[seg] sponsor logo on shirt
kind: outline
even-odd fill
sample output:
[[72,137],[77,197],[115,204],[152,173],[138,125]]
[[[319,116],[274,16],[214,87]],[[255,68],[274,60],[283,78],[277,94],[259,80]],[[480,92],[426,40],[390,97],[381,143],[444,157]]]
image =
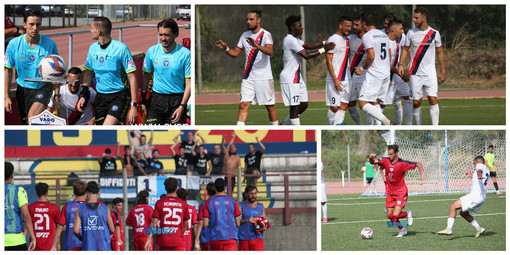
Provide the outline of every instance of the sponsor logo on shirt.
[[134,62],[132,58],[129,58],[128,61],[128,69],[131,69],[136,68],[135,62]]
[[43,98],[43,94],[41,93],[39,94],[38,95],[37,93],[36,98],[39,99]]

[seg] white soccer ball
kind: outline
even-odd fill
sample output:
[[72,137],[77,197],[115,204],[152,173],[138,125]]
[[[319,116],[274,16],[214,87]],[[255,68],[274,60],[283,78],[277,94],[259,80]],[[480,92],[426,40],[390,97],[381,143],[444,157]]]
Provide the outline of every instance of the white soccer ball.
[[67,66],[64,60],[61,56],[57,55],[48,55],[42,59],[39,64],[39,74],[43,80],[49,80],[53,81],[66,79],[65,78],[67,70]]
[[366,227],[362,229],[361,233],[361,237],[364,239],[368,239],[372,238],[373,234],[373,230],[371,228],[367,227]]
[[366,166],[362,166],[361,170],[362,172],[366,172],[367,169]]

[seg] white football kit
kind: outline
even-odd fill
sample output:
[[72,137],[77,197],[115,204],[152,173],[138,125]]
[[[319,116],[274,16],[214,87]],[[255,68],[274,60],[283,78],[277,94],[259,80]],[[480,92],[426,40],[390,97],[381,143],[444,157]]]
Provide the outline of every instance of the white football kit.
[[349,67],[351,76],[350,97],[350,101],[355,101],[359,100],[359,94],[364,80],[366,76],[366,72],[363,72],[362,75],[357,75],[355,72],[355,67],[361,67],[364,62],[366,58],[366,51],[365,51],[362,39],[355,34],[348,35],[349,45],[349,59],[350,63]]
[[[490,178],[490,173],[488,168],[483,164],[477,164],[474,171],[472,175],[473,175],[471,183],[471,192],[468,194],[460,198],[462,205],[462,210],[470,213],[475,214],[481,207],[485,201],[487,189],[488,182]],[[481,170],[483,179],[478,179],[477,171]]]
[[[410,96],[410,89],[408,84],[397,74],[391,74],[391,84],[388,89],[386,98],[383,103],[387,105],[395,103],[395,101],[400,101],[406,96]],[[400,57],[400,54],[404,44],[405,36],[406,35],[402,34],[402,38],[397,38],[392,41],[390,39],[390,48],[392,53],[391,60],[391,64],[398,69],[398,65]]]
[[368,67],[366,77],[361,88],[359,100],[363,101],[374,102],[378,99],[382,101],[385,99],[390,79],[390,51],[389,53],[390,42],[386,34],[376,29],[372,29],[365,34],[362,38],[365,50],[367,53],[372,48],[376,57],[370,67]]
[[[66,125],[87,125],[94,116],[93,108],[93,104],[97,93],[94,89],[88,88],[90,92],[90,98],[83,112],[79,112],[76,106],[79,99],[80,94],[79,89],[77,94],[73,94],[70,92],[67,84],[65,84],[60,86],[60,92],[61,96],[60,101],[60,108],[58,114],[59,117],[66,119]],[[54,96],[55,92],[54,92],[47,107],[53,108],[54,100]]]
[[301,57],[299,54],[305,51],[304,42],[298,38],[290,34],[288,34],[283,41],[283,69],[280,75],[280,83],[282,94],[282,96],[285,106],[293,106],[298,105],[302,102],[308,102],[308,95],[306,85],[303,80],[301,73]]
[[350,50],[349,41],[347,38],[337,34],[334,34],[328,38],[327,42],[335,42],[335,48],[327,52],[327,54],[333,55],[332,62],[335,78],[342,83],[343,89],[342,91],[338,91],[334,85],[334,81],[329,72],[327,72],[326,85],[326,105],[331,106],[340,106],[341,103],[348,103],[350,99],[350,86],[349,82],[351,77],[349,70],[349,48]]
[[321,202],[326,202],[327,200],[326,194],[326,190],[324,174],[324,165],[321,161],[321,181],[322,191],[322,195]]

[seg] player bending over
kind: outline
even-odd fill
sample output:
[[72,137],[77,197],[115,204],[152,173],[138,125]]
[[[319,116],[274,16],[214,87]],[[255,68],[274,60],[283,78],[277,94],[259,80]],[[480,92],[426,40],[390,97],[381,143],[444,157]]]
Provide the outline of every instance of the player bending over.
[[474,162],[475,170],[473,174],[468,170],[465,174],[472,179],[471,184],[471,192],[457,200],[449,206],[449,216],[446,229],[438,232],[437,234],[450,236],[453,234],[452,230],[455,220],[457,210],[460,209],[460,215],[470,223],[476,230],[475,238],[478,238],[481,234],[485,233],[485,229],[480,226],[470,213],[476,214],[483,204],[486,198],[487,186],[489,178],[489,171],[485,164],[485,159],[481,156],[476,156]]
[[408,195],[408,190],[405,181],[405,175],[407,171],[414,169],[417,167],[419,168],[421,181],[425,179],[425,174],[421,163],[416,162],[406,161],[398,157],[398,145],[389,145],[387,150],[388,156],[377,160],[376,158],[376,154],[372,153],[370,156],[370,164],[378,164],[385,171],[384,176],[381,171],[382,178],[386,187],[386,201],[387,217],[392,221],[393,225],[398,227],[400,231],[396,237],[401,237],[407,234],[407,230],[400,223],[399,218],[407,218],[407,225],[412,225],[413,221],[411,211],[402,212],[402,209],[406,206]]

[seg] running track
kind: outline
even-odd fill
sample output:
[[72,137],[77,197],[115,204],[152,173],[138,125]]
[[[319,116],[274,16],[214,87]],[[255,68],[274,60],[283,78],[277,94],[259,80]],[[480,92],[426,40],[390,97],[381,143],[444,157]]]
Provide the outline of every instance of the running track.
[[[480,90],[458,91],[439,91],[438,95],[438,99],[466,99],[489,98],[506,98],[506,89],[499,89],[497,90]],[[198,105],[221,104],[239,104],[239,93],[234,94],[213,94],[195,95],[195,104]],[[321,102],[325,101],[325,92],[321,91],[321,92],[314,91],[308,93],[309,101],[312,102]],[[282,97],[280,92],[276,92],[276,103],[283,103]]]

